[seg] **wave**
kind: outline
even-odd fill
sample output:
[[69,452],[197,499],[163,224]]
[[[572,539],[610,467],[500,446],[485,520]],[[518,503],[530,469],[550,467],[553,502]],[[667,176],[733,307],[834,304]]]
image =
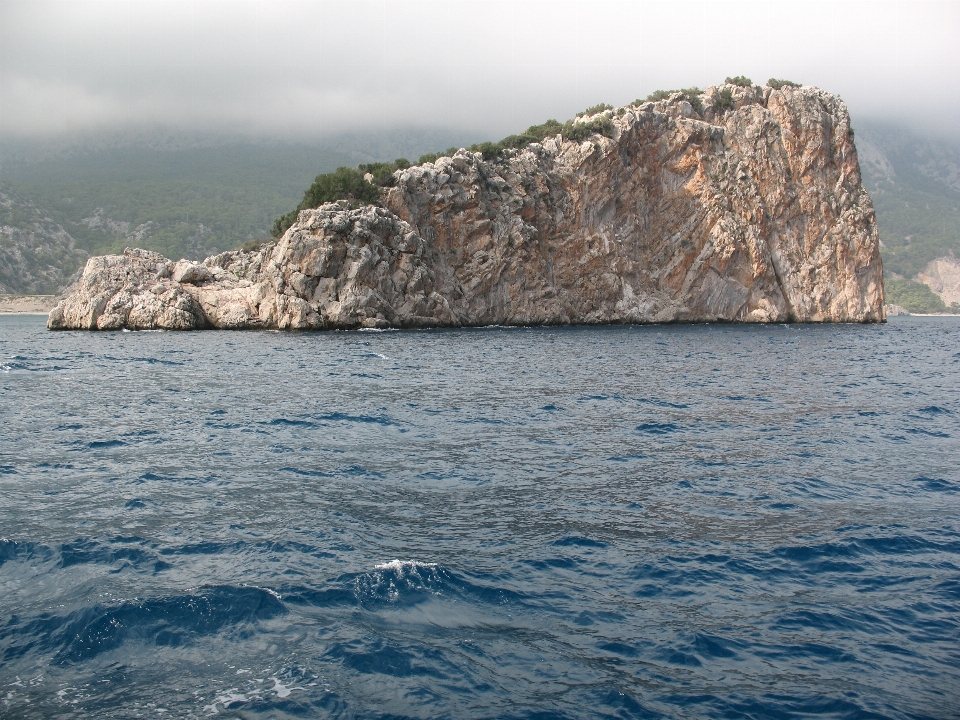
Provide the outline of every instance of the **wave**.
[[286,609],[276,592],[254,587],[221,585],[200,588],[188,594],[128,601],[112,606],[96,605],[64,614],[44,613],[24,622],[14,615],[0,631],[0,657],[7,661],[32,653],[54,653],[53,663],[62,665],[84,661],[132,642],[161,646],[181,646],[231,626],[254,624],[285,613]]
[[384,426],[395,426],[400,424],[388,417],[368,415],[355,415],[339,412],[332,412],[314,416],[298,417],[281,417],[266,421],[262,421],[257,424],[269,426],[282,426],[311,428],[322,427],[331,423],[348,422],[346,423],[374,424]]
[[535,597],[508,589],[498,584],[475,581],[435,563],[412,560],[394,560],[376,565],[369,572],[343,574],[322,587],[287,586],[279,589],[288,604],[301,604],[318,607],[352,606],[372,611],[388,607],[397,608],[412,607],[442,597],[463,600],[478,604],[499,606],[509,604],[529,605],[535,601]]
[[679,426],[673,423],[648,422],[636,426],[636,431],[648,434],[653,434],[660,435],[672,433],[678,430]]

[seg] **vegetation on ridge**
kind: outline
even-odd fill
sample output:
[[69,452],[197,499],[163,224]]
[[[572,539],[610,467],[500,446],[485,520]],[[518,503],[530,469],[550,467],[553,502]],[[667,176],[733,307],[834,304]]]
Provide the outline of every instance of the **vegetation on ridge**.
[[676,90],[657,90],[652,93],[644,100],[637,99],[630,106],[638,106],[646,102],[656,102],[666,100],[675,94],[680,93],[691,105],[697,114],[702,114],[703,110],[703,106],[701,98],[703,91],[697,86]]
[[[296,208],[275,220],[272,230],[273,236],[278,237],[294,223],[300,210],[317,207],[324,203],[345,199],[367,204],[377,202],[380,192],[378,186],[366,180],[361,170],[344,167],[339,167],[333,172],[318,175],[310,187],[305,191],[303,199]],[[379,162],[377,165],[386,165]]]
[[[272,232],[275,237],[281,236],[296,220],[299,211],[317,207],[323,203],[344,200],[365,204],[376,203],[380,197],[380,188],[392,186],[395,182],[394,172],[410,167],[410,162],[404,158],[400,158],[391,163],[373,163],[361,165],[356,169],[341,167],[332,173],[318,175],[297,208],[278,218],[274,223]],[[582,140],[593,134],[600,134],[611,138],[614,128],[613,121],[605,112],[614,109],[608,104],[599,104],[589,108],[572,120],[562,123],[552,118],[539,125],[530,126],[525,132],[508,136],[496,143],[488,142],[474,144],[465,149],[472,152],[478,152],[488,161],[501,157],[507,150],[523,148],[530,144],[560,134],[565,138],[576,141]],[[418,164],[434,162],[441,157],[454,155],[459,148],[449,148],[444,154],[428,153],[419,158]],[[372,183],[366,180],[363,175],[372,175]],[[590,120],[579,120],[588,116]]]
[[715,111],[721,114],[728,110],[732,110],[735,108],[735,104],[732,92],[729,88],[724,88],[716,93],[712,99],[713,101],[712,106]]
[[781,79],[770,78],[767,82],[768,86],[774,89],[780,89],[783,87],[799,87],[802,86],[798,83],[793,82],[789,80]]
[[[295,221],[300,210],[317,207],[322,203],[343,200],[365,204],[376,203],[380,195],[379,188],[392,186],[395,181],[393,175],[396,170],[408,168],[411,164],[403,157],[391,163],[373,163],[360,166],[355,170],[342,166],[332,173],[318,175],[297,208],[278,218],[274,223],[272,232],[275,237],[282,235]],[[532,143],[560,134],[567,139],[579,141],[594,133],[611,137],[614,124],[606,112],[614,109],[611,104],[601,103],[586,109],[575,118],[563,124],[552,118],[539,125],[530,126],[525,132],[508,136],[497,142],[484,142],[471,145],[466,150],[479,153],[488,161],[496,159],[509,149],[521,149]],[[630,106],[638,106],[644,103],[667,100],[679,92],[698,115],[704,113],[703,92],[698,86],[676,90],[656,90],[644,100],[635,100]],[[717,92],[712,98],[712,108],[720,114],[735,107],[732,91],[727,87]],[[428,153],[419,157],[418,164],[434,162],[441,157],[454,155],[459,148],[452,147],[441,153]],[[744,76],[726,77],[725,83],[745,87],[752,87],[752,80]],[[771,79],[769,83],[772,87],[799,86],[791,81]],[[374,176],[371,184],[362,177],[367,174]],[[583,116],[591,119],[578,121]]]

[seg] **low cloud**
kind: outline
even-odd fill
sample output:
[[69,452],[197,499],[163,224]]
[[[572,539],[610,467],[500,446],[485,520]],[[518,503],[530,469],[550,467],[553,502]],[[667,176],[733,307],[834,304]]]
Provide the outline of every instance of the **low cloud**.
[[714,84],[728,75],[746,74],[761,83],[773,75],[820,86],[846,99],[854,118],[885,120],[954,134],[960,107],[960,9],[959,3],[781,2],[370,2],[331,3],[275,2],[50,2],[5,2],[0,7],[0,136],[38,138],[79,132],[128,130],[161,126],[192,132],[312,139],[349,131],[406,126],[458,128],[495,137],[550,117],[564,119],[595,102],[625,103],[659,88]]

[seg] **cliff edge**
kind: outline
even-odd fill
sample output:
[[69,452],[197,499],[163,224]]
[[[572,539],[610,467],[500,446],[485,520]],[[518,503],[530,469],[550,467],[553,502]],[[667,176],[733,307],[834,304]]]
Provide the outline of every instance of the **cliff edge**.
[[861,179],[847,108],[837,97],[813,87],[724,86],[709,88],[694,105],[680,92],[664,100],[604,111],[612,130],[576,142],[559,134],[490,160],[467,150],[397,172],[379,204],[351,209],[345,202],[302,211],[283,237],[252,252],[230,251],[193,264],[141,250],[90,259],[81,277],[48,317],[49,329],[248,328],[315,329],[578,323],[731,322],[883,322],[882,270],[874,211]]

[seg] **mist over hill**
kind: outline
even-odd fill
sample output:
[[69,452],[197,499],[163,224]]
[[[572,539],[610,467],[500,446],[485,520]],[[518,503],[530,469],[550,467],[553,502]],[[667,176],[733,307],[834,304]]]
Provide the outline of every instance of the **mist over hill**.
[[857,129],[857,145],[864,182],[874,202],[885,250],[884,259],[887,270],[896,275],[911,277],[922,271],[929,261],[945,255],[960,254],[960,143],[920,136],[904,129],[891,126],[866,125]]

